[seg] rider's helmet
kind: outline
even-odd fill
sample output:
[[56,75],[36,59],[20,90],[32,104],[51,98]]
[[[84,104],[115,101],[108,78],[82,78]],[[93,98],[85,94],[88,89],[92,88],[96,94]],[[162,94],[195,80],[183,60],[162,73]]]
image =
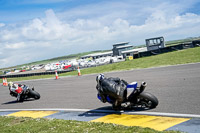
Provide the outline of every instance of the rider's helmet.
[[104,74],[99,74],[96,78],[97,83],[99,84],[100,81],[104,79]]
[[8,87],[12,87],[13,86],[13,82],[9,82],[8,85]]

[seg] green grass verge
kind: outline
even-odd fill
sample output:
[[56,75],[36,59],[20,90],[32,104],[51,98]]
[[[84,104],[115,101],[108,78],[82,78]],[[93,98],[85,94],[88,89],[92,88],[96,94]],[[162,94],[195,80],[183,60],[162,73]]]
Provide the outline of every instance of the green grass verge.
[[[140,58],[129,61],[120,62],[96,67],[84,69],[80,70],[82,75],[86,74],[97,73],[102,73],[106,72],[124,70],[128,70],[142,68],[147,68],[163,66],[172,65],[183,64],[200,62],[200,47],[196,47],[196,48],[185,49],[183,50],[172,52],[162,54],[158,55]],[[9,78],[8,81],[15,81],[26,80],[35,79],[48,78],[52,78],[56,76],[54,75],[45,75],[43,76],[35,76],[29,77],[13,78]],[[59,74],[59,76],[66,76],[73,75],[77,75],[77,71],[72,71],[74,72],[62,73],[64,74]]]
[[0,132],[5,133],[65,133],[63,132],[70,133],[87,133],[85,132],[98,133],[100,132],[105,133],[131,133],[135,132],[140,133],[180,133],[177,131],[165,131],[161,132],[148,128],[132,127],[128,127],[119,125],[111,124],[100,123],[88,122],[84,122],[69,120],[48,119],[41,118],[37,119],[36,119],[21,117],[12,117],[0,116]]

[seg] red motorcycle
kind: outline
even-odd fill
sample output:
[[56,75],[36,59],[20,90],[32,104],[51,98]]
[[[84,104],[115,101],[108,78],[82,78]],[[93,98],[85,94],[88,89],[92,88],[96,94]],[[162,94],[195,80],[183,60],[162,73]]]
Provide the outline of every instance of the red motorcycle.
[[29,86],[22,84],[17,84],[17,89],[16,87],[15,91],[12,90],[10,86],[9,85],[10,94],[11,96],[16,97],[18,102],[22,102],[26,99],[33,98],[37,100],[38,99],[40,99],[40,94],[34,90],[34,86],[33,88],[29,88]]

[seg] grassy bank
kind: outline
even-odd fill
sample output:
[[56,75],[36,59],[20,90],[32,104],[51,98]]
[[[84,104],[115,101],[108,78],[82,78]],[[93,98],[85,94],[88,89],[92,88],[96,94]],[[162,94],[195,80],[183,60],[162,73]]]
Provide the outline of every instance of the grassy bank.
[[[196,48],[185,49],[183,50],[172,52],[167,53],[153,56],[140,58],[129,61],[127,61],[111,64],[101,66],[90,68],[85,69],[81,70],[81,74],[101,73],[112,71],[124,70],[128,70],[140,68],[146,68],[163,66],[172,65],[183,64],[200,62],[200,47],[196,47]],[[54,75],[45,75],[43,76],[24,77],[20,78],[11,78],[7,80],[9,81],[13,81],[28,80],[33,79],[48,78],[52,78],[56,76]],[[73,75],[77,75],[77,71],[73,71],[75,72],[64,73],[59,75],[60,76],[66,76]]]
[[[163,133],[149,128],[131,127],[122,126],[113,124],[96,123],[90,122],[84,122],[68,120],[48,119],[41,118],[41,119],[24,118],[14,117],[5,117],[0,116],[0,132],[5,133],[65,133],[63,132],[69,133],[73,132],[80,133],[84,133],[88,132],[97,133],[101,132],[106,133],[126,133],[131,133],[135,132],[140,133]],[[179,133],[176,131],[164,131],[164,133]]]

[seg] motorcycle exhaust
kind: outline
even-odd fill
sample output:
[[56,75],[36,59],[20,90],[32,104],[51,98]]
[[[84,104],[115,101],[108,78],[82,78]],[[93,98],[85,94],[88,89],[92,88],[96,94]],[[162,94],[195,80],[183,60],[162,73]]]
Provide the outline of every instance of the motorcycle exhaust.
[[142,82],[141,86],[140,87],[140,91],[138,92],[142,93],[146,87],[147,85],[147,83],[146,82]]

